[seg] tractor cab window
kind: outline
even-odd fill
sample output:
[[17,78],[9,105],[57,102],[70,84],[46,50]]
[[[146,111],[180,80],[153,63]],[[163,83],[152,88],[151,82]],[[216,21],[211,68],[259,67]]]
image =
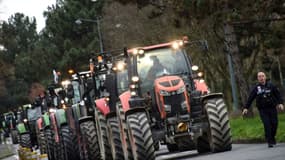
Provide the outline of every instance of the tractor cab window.
[[117,85],[118,93],[119,95],[124,92],[128,90],[129,88],[128,73],[126,69],[118,72],[117,73]]
[[80,94],[81,96],[80,91],[80,86],[78,81],[73,81],[71,82],[72,84],[74,92],[73,103],[73,104],[78,103],[80,102],[81,98]]
[[144,93],[152,88],[153,84],[153,81],[157,78],[164,75],[178,75],[186,73],[189,73],[189,68],[185,59],[186,59],[183,50],[179,49],[175,50],[171,48],[161,48],[159,49],[152,50],[144,52],[146,53],[142,56],[138,56],[138,60],[137,64],[138,68],[138,73],[142,83],[141,82],[142,90],[143,88],[142,93]]
[[38,119],[41,115],[41,107],[34,107],[36,108],[31,109],[33,108],[28,109],[27,114],[28,120],[30,121],[34,121]]
[[15,116],[11,113],[7,114],[5,117],[6,121],[9,121],[13,119],[14,117]]

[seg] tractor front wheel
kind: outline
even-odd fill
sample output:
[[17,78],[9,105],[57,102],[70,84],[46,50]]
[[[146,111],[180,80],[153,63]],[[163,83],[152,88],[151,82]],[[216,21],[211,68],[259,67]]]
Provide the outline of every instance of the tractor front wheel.
[[153,160],[155,159],[155,155],[154,142],[153,142],[151,130],[148,119],[145,112],[136,112],[138,113],[134,113],[127,116],[127,122],[128,136],[132,150],[133,155],[134,159],[139,160],[143,160],[147,159],[149,160]]
[[100,151],[99,148],[99,144],[97,135],[94,122],[92,121],[85,121],[80,124],[80,129],[82,141],[82,147],[84,151],[83,156],[85,160],[101,159]]
[[[207,99],[204,104],[206,105],[204,106],[207,116],[207,120],[209,125],[208,129],[204,134],[204,136],[200,137],[200,142],[196,143],[198,144],[197,149],[202,151],[206,149],[207,148],[206,144],[209,144],[209,147],[212,152],[221,152],[231,150],[232,146],[231,131],[229,123],[229,119],[228,115],[227,108],[222,98],[214,98],[210,99]],[[205,140],[207,136],[207,141],[205,141]]]

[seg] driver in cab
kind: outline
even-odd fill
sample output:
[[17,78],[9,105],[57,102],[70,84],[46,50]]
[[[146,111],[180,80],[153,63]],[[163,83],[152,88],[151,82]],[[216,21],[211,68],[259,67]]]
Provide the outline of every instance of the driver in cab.
[[150,58],[152,59],[153,63],[152,67],[150,68],[147,74],[147,79],[149,80],[153,80],[155,79],[157,74],[160,73],[165,72],[163,71],[167,68],[166,67],[162,65],[157,57],[158,56],[151,56]]

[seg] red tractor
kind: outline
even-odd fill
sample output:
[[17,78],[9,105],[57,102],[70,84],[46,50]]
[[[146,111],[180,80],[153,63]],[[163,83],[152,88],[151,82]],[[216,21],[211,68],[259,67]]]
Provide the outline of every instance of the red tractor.
[[227,108],[224,102],[222,93],[207,93],[205,86],[201,87],[195,79],[195,75],[192,70],[192,62],[190,56],[185,50],[195,43],[184,40],[178,40],[172,42],[156,45],[136,48],[125,51],[126,63],[128,74],[129,90],[123,93],[119,96],[120,102],[118,105],[118,115],[121,128],[121,135],[123,143],[125,138],[126,145],[123,148],[125,152],[129,152],[125,148],[131,149],[131,157],[134,159],[155,159],[155,149],[159,149],[159,143],[166,144],[169,151],[181,151],[197,149],[199,153],[208,152],[218,152],[231,150],[232,141]]

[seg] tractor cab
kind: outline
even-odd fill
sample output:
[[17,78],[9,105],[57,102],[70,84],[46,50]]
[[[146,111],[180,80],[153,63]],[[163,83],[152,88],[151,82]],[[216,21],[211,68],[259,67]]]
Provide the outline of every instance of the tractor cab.
[[178,115],[188,121],[190,121],[189,117],[191,100],[190,99],[189,94],[195,90],[194,75],[191,69],[192,63],[190,58],[187,54],[184,45],[188,42],[180,40],[152,46],[137,48],[129,50],[130,62],[127,66],[131,66],[130,73],[132,81],[130,85],[135,86],[131,90],[131,95],[133,98],[138,97],[143,97],[149,99],[151,104],[151,113],[160,121],[172,117],[177,117]]

